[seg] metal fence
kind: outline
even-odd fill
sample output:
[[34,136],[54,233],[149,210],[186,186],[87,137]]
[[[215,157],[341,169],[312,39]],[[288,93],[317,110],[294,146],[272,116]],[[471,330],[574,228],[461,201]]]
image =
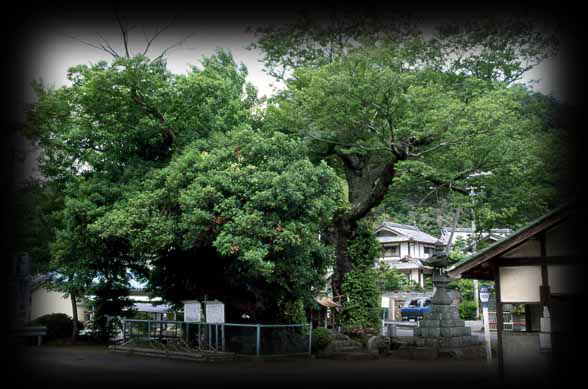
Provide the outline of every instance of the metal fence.
[[137,341],[156,342],[160,344],[182,344],[193,349],[208,351],[218,351],[249,355],[268,355],[310,353],[311,347],[312,328],[311,324],[298,324],[278,325],[256,324],[215,323],[172,321],[132,320],[123,320],[122,332],[120,337],[123,344],[133,340]]

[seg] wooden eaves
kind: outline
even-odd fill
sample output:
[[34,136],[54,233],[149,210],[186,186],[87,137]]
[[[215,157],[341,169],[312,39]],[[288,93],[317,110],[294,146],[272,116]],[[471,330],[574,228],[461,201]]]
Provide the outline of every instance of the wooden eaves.
[[[447,273],[450,277],[457,278],[465,278],[485,280],[495,280],[496,265],[499,260],[502,265],[509,265],[514,264],[505,258],[501,258],[501,255],[531,239],[539,238],[542,233],[566,219],[573,212],[574,208],[573,203],[567,203],[537,219],[510,235],[450,267]],[[538,258],[513,258],[512,261],[522,264],[523,262],[550,261],[548,257]]]

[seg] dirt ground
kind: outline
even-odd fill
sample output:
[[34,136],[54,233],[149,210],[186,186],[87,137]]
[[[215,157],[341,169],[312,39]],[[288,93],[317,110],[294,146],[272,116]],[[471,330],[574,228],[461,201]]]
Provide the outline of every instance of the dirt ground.
[[115,353],[102,346],[30,347],[19,347],[16,353],[16,367],[12,373],[33,384],[41,384],[45,387],[61,386],[73,384],[86,389],[89,385],[103,388],[114,387],[149,387],[168,388],[189,385],[193,387],[240,387],[247,386],[280,388],[287,387],[307,388],[309,383],[314,387],[360,387],[369,383],[384,384],[386,388],[393,384],[395,388],[421,386],[432,383],[437,387],[444,384],[453,388],[457,386],[496,387],[497,380],[496,367],[483,362],[450,360],[418,361],[387,359],[354,361],[350,360],[307,359],[251,361],[239,361],[207,363],[140,356]]

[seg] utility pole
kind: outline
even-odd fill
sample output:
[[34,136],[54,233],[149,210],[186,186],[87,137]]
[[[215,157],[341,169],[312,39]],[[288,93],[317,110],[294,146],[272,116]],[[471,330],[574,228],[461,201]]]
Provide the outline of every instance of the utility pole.
[[[480,320],[480,313],[479,290],[479,282],[476,278],[473,281],[474,300],[476,308],[476,320]],[[477,235],[475,217],[475,211],[472,207],[472,230],[474,239],[472,248],[474,254],[477,250]],[[472,193],[473,196],[473,190]]]
[[480,296],[482,301],[483,307],[483,319],[484,333],[486,356],[487,362],[490,363],[492,359],[491,344],[491,338],[489,324],[488,303],[490,295],[490,289],[484,285],[480,291]]

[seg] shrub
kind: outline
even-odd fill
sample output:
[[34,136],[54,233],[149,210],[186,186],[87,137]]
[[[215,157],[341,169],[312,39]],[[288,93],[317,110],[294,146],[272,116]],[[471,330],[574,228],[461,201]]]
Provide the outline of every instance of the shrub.
[[[62,339],[71,337],[73,329],[73,320],[68,315],[61,313],[50,314],[44,315],[32,321],[30,326],[43,326],[47,327],[47,334],[45,339],[49,340]],[[83,324],[78,321],[78,328],[79,330],[83,329]]]
[[324,350],[334,339],[334,337],[328,329],[321,327],[312,330],[311,349],[313,353]]
[[458,309],[459,309],[460,317],[463,320],[475,320],[476,318],[476,305],[474,301],[470,300],[464,300],[463,302],[459,304]]

